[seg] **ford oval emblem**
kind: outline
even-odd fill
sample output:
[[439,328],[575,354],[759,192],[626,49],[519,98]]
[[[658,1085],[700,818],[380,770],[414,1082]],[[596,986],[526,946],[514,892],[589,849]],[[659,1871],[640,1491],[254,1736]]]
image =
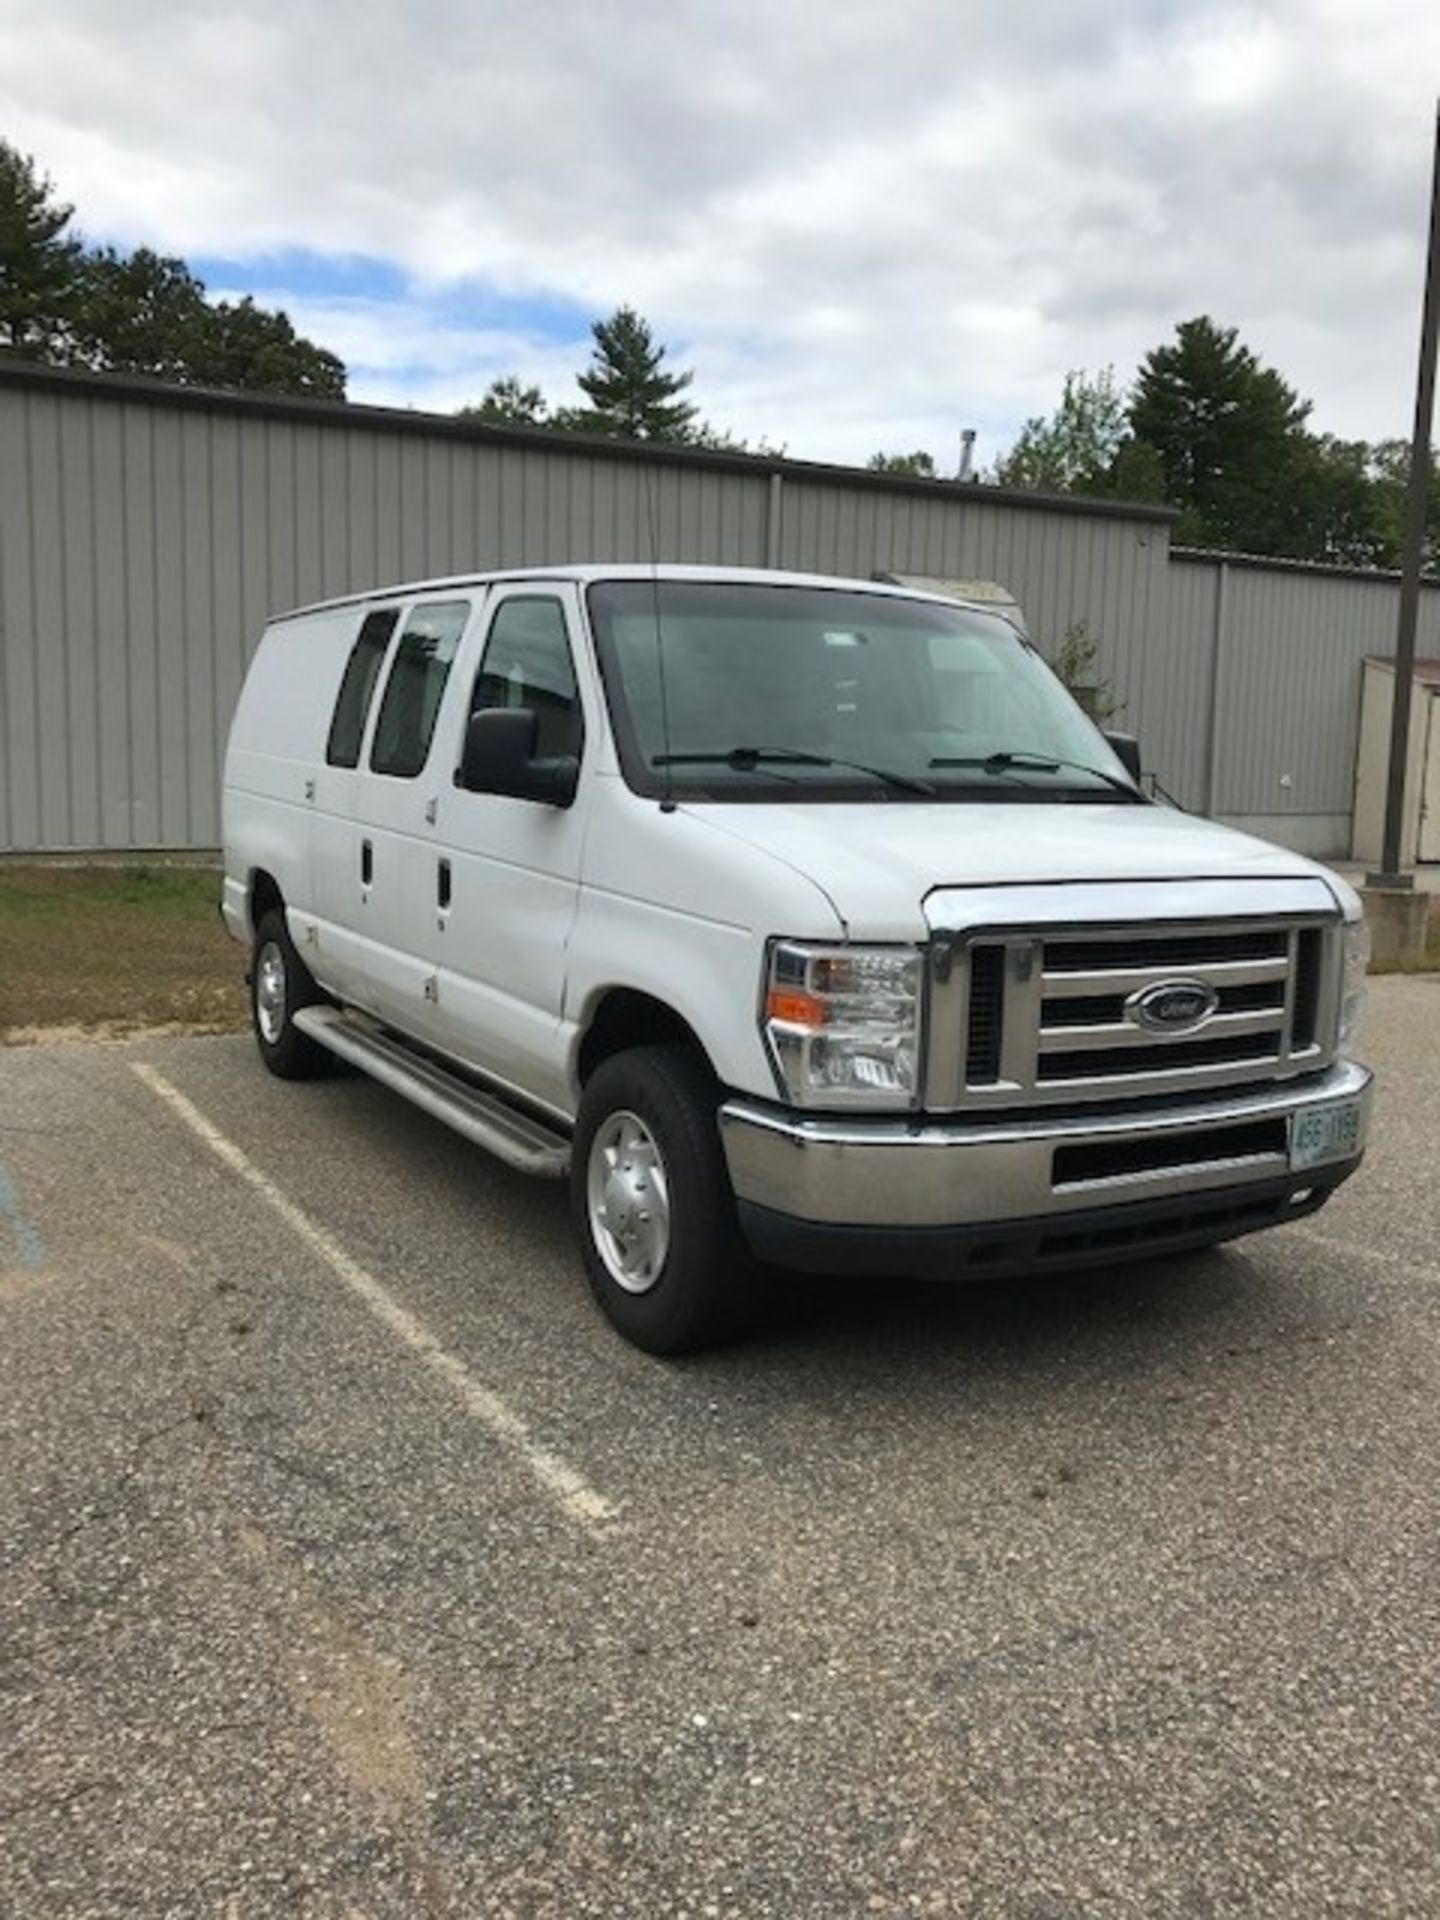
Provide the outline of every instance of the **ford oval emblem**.
[[1216,1011],[1219,1005],[1219,996],[1215,988],[1204,981],[1193,979],[1176,979],[1153,984],[1131,995],[1125,1003],[1125,1017],[1139,1027],[1158,1035],[1177,1035],[1191,1032],[1203,1025]]

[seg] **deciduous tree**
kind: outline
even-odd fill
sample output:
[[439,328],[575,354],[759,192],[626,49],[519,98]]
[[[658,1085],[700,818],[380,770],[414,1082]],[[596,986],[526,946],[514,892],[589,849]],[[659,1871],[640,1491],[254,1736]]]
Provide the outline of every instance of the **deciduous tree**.
[[143,247],[126,256],[109,247],[89,252],[80,263],[72,310],[72,358],[79,364],[101,371],[150,376],[183,384],[194,376],[197,344],[204,334],[207,312],[203,286],[178,258],[161,256]]
[[1024,424],[1013,447],[997,461],[990,477],[997,485],[1043,492],[1112,495],[1115,489],[1116,466],[1131,437],[1127,414],[1128,396],[1116,380],[1113,368],[1105,368],[1092,377],[1082,370],[1067,372],[1060,401],[1052,416],[1032,416]]
[[538,385],[526,385],[515,374],[506,374],[492,381],[478,404],[459,408],[459,417],[472,419],[488,424],[538,427],[546,424],[550,406]]
[[[1377,565],[1399,567],[1404,544],[1411,445],[1405,440],[1396,438],[1381,441],[1368,448],[1367,468],[1373,490],[1375,532],[1380,556]],[[1432,454],[1428,495],[1427,517],[1426,566],[1433,570],[1440,565],[1440,460]]]
[[879,451],[872,455],[867,462],[867,470],[879,473],[915,477],[938,478],[933,456],[926,450],[917,450],[910,453],[890,453]]
[[211,302],[191,374],[196,383],[227,388],[328,399],[344,399],[346,370],[339,357],[298,334],[285,311],[262,308],[248,295],[237,302]]

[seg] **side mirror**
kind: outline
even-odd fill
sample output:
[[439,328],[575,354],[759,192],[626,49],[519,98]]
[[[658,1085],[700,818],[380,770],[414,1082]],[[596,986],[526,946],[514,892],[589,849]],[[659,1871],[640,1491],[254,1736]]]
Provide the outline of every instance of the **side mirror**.
[[531,708],[493,708],[474,713],[468,723],[457,784],[469,791],[533,801],[564,808],[573,802],[578,781],[579,762],[574,756],[537,758],[538,716]]
[[1142,765],[1140,744],[1136,736],[1118,732],[1105,732],[1105,739],[1137,786],[1142,783]]

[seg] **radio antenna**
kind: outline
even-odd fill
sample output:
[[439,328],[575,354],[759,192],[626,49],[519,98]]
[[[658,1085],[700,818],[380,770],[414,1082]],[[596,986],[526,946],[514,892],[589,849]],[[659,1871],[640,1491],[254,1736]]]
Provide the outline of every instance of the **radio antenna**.
[[659,586],[658,520],[653,474],[647,461],[642,467],[651,571],[651,593],[662,738],[662,786],[660,809],[662,813],[672,813],[677,809],[672,790],[673,776],[662,617]]

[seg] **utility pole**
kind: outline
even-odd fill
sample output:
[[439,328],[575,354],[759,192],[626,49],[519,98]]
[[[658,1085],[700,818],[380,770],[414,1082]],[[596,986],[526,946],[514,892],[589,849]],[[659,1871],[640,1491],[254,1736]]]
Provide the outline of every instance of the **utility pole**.
[[1421,569],[1426,529],[1438,343],[1440,339],[1440,107],[1437,103],[1435,152],[1419,365],[1408,487],[1381,872],[1365,876],[1367,888],[1412,889],[1415,879],[1401,853]]

